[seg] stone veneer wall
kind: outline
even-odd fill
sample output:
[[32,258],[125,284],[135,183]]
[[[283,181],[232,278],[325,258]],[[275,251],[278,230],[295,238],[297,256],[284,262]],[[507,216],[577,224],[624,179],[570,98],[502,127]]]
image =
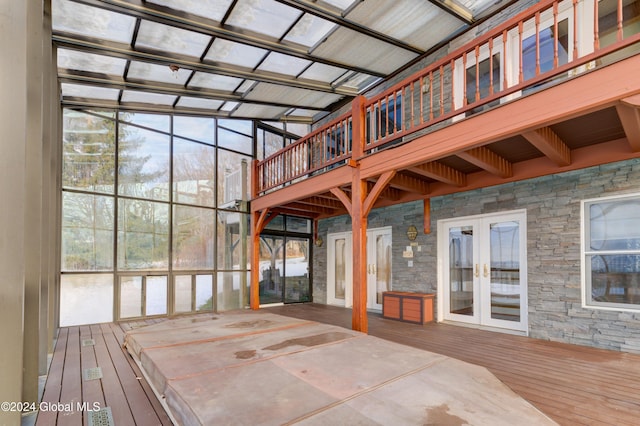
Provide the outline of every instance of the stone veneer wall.
[[[436,273],[437,221],[443,219],[521,209],[527,210],[528,254],[528,289],[529,335],[534,338],[640,353],[640,313],[584,309],[581,304],[580,215],[580,200],[630,193],[640,193],[640,159],[622,162],[461,193],[431,198],[431,233],[426,235],[422,232],[423,214],[423,202],[414,202],[373,210],[369,216],[369,228],[392,226],[393,237],[392,256],[393,289],[402,291],[437,292],[437,277]],[[313,263],[314,302],[326,303],[326,288],[327,254],[325,243],[321,248],[315,247]],[[328,233],[352,230],[348,215],[320,221],[319,233],[326,242]],[[406,233],[407,227],[412,224],[420,230],[416,241],[421,247],[421,251],[414,251],[413,267],[408,267],[407,260],[402,257],[402,251],[409,243]]]

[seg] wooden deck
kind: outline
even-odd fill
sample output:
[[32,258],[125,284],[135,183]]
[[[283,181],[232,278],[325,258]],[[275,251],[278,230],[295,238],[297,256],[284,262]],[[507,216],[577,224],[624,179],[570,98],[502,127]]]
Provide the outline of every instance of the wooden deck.
[[[42,400],[48,410],[41,408],[36,420],[36,425],[44,426],[59,425],[87,425],[89,416],[96,416],[100,419],[100,414],[91,410],[109,407],[115,425],[143,425],[147,426],[172,425],[171,421],[133,360],[122,348],[125,329],[133,327],[153,323],[153,321],[145,322],[119,324],[101,324],[88,326],[70,327],[60,329],[44,391]],[[83,379],[83,370],[100,366],[103,375],[102,379],[88,380]],[[95,344],[82,344],[90,338]],[[107,424],[101,421],[93,424]]]
[[[637,425],[640,418],[640,355],[631,354],[557,343],[445,324],[416,325],[382,318],[379,314],[369,313],[369,335],[441,354],[486,367],[509,387],[561,425]],[[165,320],[161,319],[114,324],[61,328],[42,400],[48,403],[98,403],[100,408],[110,407],[115,425],[170,425],[171,421],[132,359],[121,347],[126,330]],[[270,312],[351,328],[351,310],[319,304],[298,304],[264,309]],[[91,412],[74,410],[70,412],[64,409],[39,412],[36,425],[86,425]],[[103,379],[89,381],[83,380],[83,369],[97,366],[102,367]],[[96,345],[84,346],[83,340],[93,339]]]

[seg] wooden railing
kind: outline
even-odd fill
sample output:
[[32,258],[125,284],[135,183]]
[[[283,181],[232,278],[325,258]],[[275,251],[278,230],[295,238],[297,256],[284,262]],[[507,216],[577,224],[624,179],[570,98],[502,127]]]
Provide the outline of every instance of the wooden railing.
[[[625,0],[544,0],[527,10],[374,97],[364,102],[364,114],[353,117],[349,113],[320,128],[257,164],[258,194],[345,162],[351,155],[354,142],[362,145],[362,149],[356,149],[364,155],[428,131],[438,124],[444,125],[506,102],[622,58],[638,53],[640,40],[640,2]],[[351,127],[359,124],[353,120],[365,120],[363,141],[351,141]]]

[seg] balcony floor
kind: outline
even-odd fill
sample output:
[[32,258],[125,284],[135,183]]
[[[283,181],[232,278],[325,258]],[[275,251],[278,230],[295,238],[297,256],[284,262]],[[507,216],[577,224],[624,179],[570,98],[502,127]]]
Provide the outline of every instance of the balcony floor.
[[[414,325],[386,319],[377,314],[369,313],[369,335],[440,354],[485,367],[510,388],[561,425],[594,424],[636,425],[640,407],[640,355],[631,354],[557,343],[445,324]],[[128,330],[162,321],[162,319],[64,328],[60,332],[42,400],[51,403],[99,402],[101,408],[110,406],[115,425],[167,425],[172,423],[135,363],[122,349],[124,333]],[[298,304],[263,309],[268,312],[350,328],[352,310],[317,304]],[[91,412],[67,411],[40,411],[36,425],[86,425]],[[102,368],[103,379],[87,381],[83,380],[83,369],[97,366]],[[83,347],[83,341],[93,339],[96,345]]]

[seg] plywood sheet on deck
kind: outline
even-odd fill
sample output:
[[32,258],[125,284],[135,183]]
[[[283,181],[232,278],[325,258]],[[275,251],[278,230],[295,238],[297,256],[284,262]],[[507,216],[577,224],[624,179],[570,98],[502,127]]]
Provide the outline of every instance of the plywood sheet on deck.
[[130,352],[140,362],[178,421],[185,424],[282,424],[286,423],[329,424],[361,423],[374,424],[427,424],[432,423],[457,424],[554,424],[549,419],[505,386],[485,369],[440,355],[397,344],[343,328],[261,312],[239,312],[213,316],[188,324],[188,319],[169,321],[129,332],[125,341]]

